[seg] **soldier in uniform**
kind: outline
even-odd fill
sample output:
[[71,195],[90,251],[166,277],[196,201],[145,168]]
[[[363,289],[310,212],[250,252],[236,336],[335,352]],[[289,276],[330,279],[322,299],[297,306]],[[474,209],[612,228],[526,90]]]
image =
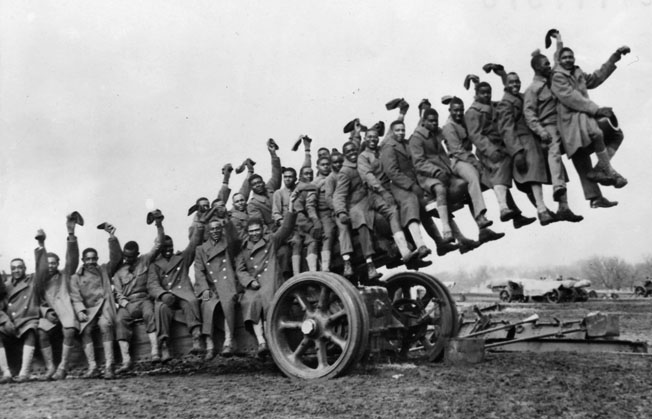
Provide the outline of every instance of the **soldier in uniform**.
[[[79,324],[71,302],[69,287],[70,281],[79,264],[79,248],[77,239],[74,233],[76,222],[69,215],[66,222],[68,232],[66,256],[66,262],[63,270],[59,270],[59,256],[54,253],[47,253],[44,247],[45,235],[43,235],[43,250],[37,249],[36,256],[36,281],[38,285],[41,316],[39,320],[39,343],[46,367],[46,379],[52,378],[57,380],[65,378],[67,374],[67,369],[75,337],[79,329]],[[51,340],[53,333],[63,333],[63,343],[60,362],[55,373],[52,353]]]
[[[532,132],[536,134],[540,140],[545,152],[553,186],[553,199],[559,202],[559,208],[556,214],[556,219],[573,222],[579,222],[584,218],[574,214],[570,209],[568,205],[566,178],[566,171],[561,158],[563,148],[558,126],[558,121],[556,107],[556,100],[549,87],[549,81],[552,71],[549,59],[536,50],[530,62],[535,74],[532,84],[525,91],[523,98],[523,115],[526,123]],[[593,191],[589,198],[593,199],[594,194],[601,197],[599,186],[594,182],[586,180],[581,180],[585,194],[590,190],[597,191],[597,195]],[[561,37],[557,35],[558,53],[561,48]]]
[[8,336],[13,336],[15,333],[15,328],[6,312],[7,306],[7,300],[6,302],[7,292],[5,281],[6,279],[4,273],[0,277],[0,372],[2,375],[0,378],[0,384],[5,384],[13,381],[10,369],[9,368],[7,356],[5,348],[5,341],[8,340]]
[[250,190],[249,179],[254,173],[254,162],[249,158],[245,160],[241,168],[247,167],[247,175],[241,186],[240,190],[232,196],[232,201],[233,205],[230,214],[230,218],[240,240],[244,240],[246,237],[246,227],[249,216],[247,212],[247,201],[250,195]]
[[97,378],[100,374],[96,361],[92,335],[95,328],[99,327],[102,337],[105,360],[105,366],[104,379],[114,378],[114,368],[113,346],[115,335],[114,331],[115,317],[115,302],[111,286],[111,278],[122,258],[122,254],[118,240],[115,236],[115,227],[108,223],[104,223],[103,229],[109,233],[109,263],[98,266],[98,252],[92,248],[85,249],[82,253],[82,267],[71,277],[70,294],[73,308],[80,324],[80,331],[84,350],[88,363],[88,369],[83,378]]
[[207,353],[205,359],[209,360],[215,357],[215,347],[213,338],[215,311],[220,307],[224,316],[224,341],[222,349],[222,356],[231,356],[233,352],[233,335],[235,328],[235,310],[238,297],[238,285],[234,265],[240,239],[236,236],[235,228],[229,220],[226,224],[223,220],[211,220],[208,225],[209,239],[197,248],[194,262],[195,282],[194,288],[196,296],[201,301],[202,323],[202,333],[205,337]]
[[326,272],[330,271],[330,266],[333,243],[336,238],[336,226],[333,217],[331,203],[327,196],[327,181],[330,177],[331,173],[330,151],[328,154],[318,158],[317,163],[317,175],[314,180],[313,183],[317,190],[317,210],[322,228],[320,260],[321,264],[321,270]]
[[[483,172],[483,179],[495,192],[500,210],[500,220],[504,222],[513,220],[514,227],[518,229],[535,221],[535,218],[524,217],[514,201],[509,190],[512,184],[512,162],[494,120],[494,110],[491,98],[492,88],[487,82],[479,82],[478,76],[467,76],[467,80],[473,79],[475,83],[475,100],[465,113],[464,120],[468,135],[476,149],[476,154],[482,166]],[[465,85],[468,89],[469,85],[466,80]]]
[[122,253],[122,262],[112,280],[115,291],[115,298],[118,305],[116,317],[116,336],[121,350],[122,366],[115,372],[119,374],[130,370],[133,364],[130,355],[130,344],[132,337],[133,322],[142,318],[151,346],[152,362],[160,361],[160,356],[156,332],[156,325],[154,311],[154,305],[148,293],[147,287],[148,271],[151,263],[157,255],[164,239],[163,215],[157,210],[148,215],[148,222],[155,222],[157,230],[157,235],[150,252],[140,255],[138,242],[130,241],[125,244]]
[[616,69],[616,63],[631,50],[624,46],[614,52],[601,68],[590,74],[584,73],[582,69],[575,65],[574,52],[569,48],[565,47],[561,49],[559,56],[559,63],[553,70],[550,89],[557,99],[557,113],[559,117],[559,127],[566,154],[571,159],[578,151],[590,152],[587,147],[592,146],[597,157],[598,162],[594,168],[586,167],[591,161],[584,158],[580,167],[574,162],[579,173],[584,173],[587,179],[604,185],[622,188],[627,184],[627,180],[614,170],[610,162],[624,138],[622,133],[619,129],[606,138],[598,123],[599,118],[615,119],[612,108],[606,107],[600,107],[589,98],[588,91],[601,85]]
[[249,184],[252,192],[247,205],[247,212],[250,217],[262,219],[266,227],[271,231],[275,231],[276,225],[272,216],[272,197],[275,191],[281,187],[281,165],[280,160],[276,154],[276,147],[272,142],[268,141],[267,147],[271,157],[272,175],[266,184],[260,175],[254,174],[249,177]]
[[[374,126],[367,130],[365,138],[366,148],[358,157],[357,168],[363,182],[369,190],[372,208],[389,220],[394,240],[405,263],[409,262],[415,257],[421,260],[432,252],[425,244],[420,233],[418,218],[401,219],[397,206],[404,206],[403,202],[396,200],[391,192],[390,179],[384,172],[378,149],[379,137],[378,127]],[[418,250],[413,253],[409,248],[403,229],[411,224],[415,225],[410,231]],[[418,210],[418,205],[412,211]],[[407,213],[403,209],[402,214]]]
[[[377,272],[373,259],[375,252],[371,232],[373,228],[375,213],[370,204],[367,190],[357,169],[357,162],[359,150],[355,142],[347,141],[343,147],[343,153],[345,160],[341,169],[337,175],[337,182],[333,197],[334,212],[340,224],[344,226],[350,225],[351,229],[357,231],[364,257],[366,261],[369,281],[376,281],[381,275]],[[345,274],[353,273],[350,260],[353,249],[347,228],[340,228],[340,251],[345,263]]]
[[[35,348],[39,313],[34,294],[34,274],[27,275],[24,261],[18,257],[10,261],[11,276],[4,281],[5,294],[3,304],[6,308],[6,316],[0,316],[0,332],[4,336],[0,339],[5,343],[13,344],[16,340],[22,344],[22,359],[21,368],[18,376],[13,381],[22,382],[31,380],[30,374]],[[3,381],[8,382],[11,378],[8,367],[3,369]],[[37,238],[41,236],[39,231]]]
[[294,210],[294,201],[298,193],[294,192],[291,196],[287,213],[280,228],[275,232],[265,231],[263,220],[251,216],[248,222],[248,237],[242,244],[236,259],[236,271],[238,279],[246,290],[240,302],[246,328],[252,328],[258,343],[258,354],[262,357],[267,351],[267,346],[264,334],[264,320],[275,293],[283,281],[277,250],[282,243],[289,238],[294,229],[296,218]]
[[161,246],[160,254],[150,266],[148,271],[147,288],[150,295],[154,300],[156,325],[161,351],[161,361],[166,362],[170,359],[169,342],[171,323],[174,317],[174,310],[181,309],[184,315],[186,324],[192,336],[193,344],[190,354],[199,354],[203,352],[201,333],[201,316],[199,304],[189,277],[189,270],[195,258],[196,249],[203,241],[205,225],[215,211],[215,206],[201,215],[187,247],[182,251],[175,253],[173,239],[166,235]]

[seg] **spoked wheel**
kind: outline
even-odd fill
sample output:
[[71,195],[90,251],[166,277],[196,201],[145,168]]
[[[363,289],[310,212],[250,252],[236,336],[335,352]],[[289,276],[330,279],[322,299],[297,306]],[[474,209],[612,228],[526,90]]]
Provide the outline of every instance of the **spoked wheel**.
[[559,303],[561,300],[561,295],[559,291],[560,290],[555,289],[546,294],[546,300],[550,303]]
[[[457,334],[459,324],[458,313],[454,301],[447,288],[435,278],[426,274],[417,272],[403,272],[390,277],[386,282],[389,298],[392,303],[394,316],[405,326],[405,331],[396,335],[388,336],[388,343],[404,358],[423,358],[433,361],[440,360],[443,355],[447,339]],[[422,296],[418,295],[418,289],[424,289],[426,293]]]
[[298,275],[285,282],[276,293],[267,317],[267,336],[269,349],[276,364],[284,374],[290,377],[307,379],[330,378],[343,374],[360,359],[365,350],[369,337],[369,319],[357,289],[343,277],[332,273],[318,272],[307,272]]

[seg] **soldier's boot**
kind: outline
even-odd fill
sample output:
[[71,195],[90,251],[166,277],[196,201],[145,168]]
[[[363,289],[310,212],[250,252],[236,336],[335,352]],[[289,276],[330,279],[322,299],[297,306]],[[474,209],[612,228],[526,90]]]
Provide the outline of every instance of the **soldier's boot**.
[[52,347],[48,346],[49,347],[41,347],[41,353],[46,367],[46,371],[42,379],[46,381],[50,381],[56,372],[56,368],[54,364],[53,354]]
[[230,357],[234,354],[233,343],[233,333],[230,328],[227,322],[225,320],[224,329],[225,339],[223,345],[221,355],[224,357]]
[[148,337],[150,342],[151,350],[151,361],[155,363],[161,361],[161,357],[159,349],[159,345],[157,336],[156,332],[151,332],[153,333],[148,333]]
[[26,382],[31,380],[30,374],[33,357],[35,351],[35,347],[30,345],[24,345],[23,348],[22,360],[21,369],[18,376],[13,381],[20,382]]
[[12,381],[12,376],[8,364],[5,347],[0,347],[0,372],[2,373],[2,377],[0,377],[0,384],[8,383]]
[[308,270],[311,272],[316,272],[318,269],[318,255],[316,254],[308,254],[306,257],[307,264],[308,266]]
[[133,362],[130,355],[130,346],[128,341],[124,340],[120,340],[118,341],[120,349],[122,362],[121,366],[116,370],[116,374],[121,374],[131,370],[132,366],[133,366]]
[[375,265],[372,260],[372,262],[367,262],[368,273],[368,277],[370,282],[373,283],[377,282],[381,276],[383,275],[378,272],[377,271]]
[[210,335],[206,335],[205,337],[206,349],[206,354],[204,358],[205,361],[209,361],[211,360],[216,356],[215,349],[214,341]]
[[402,259],[404,263],[410,262],[414,257],[419,255],[418,251],[411,251],[408,246],[406,238],[402,230],[397,232],[393,233],[393,237],[394,241],[398,248]]
[[100,376],[100,372],[97,365],[95,357],[94,347],[92,342],[83,345],[83,349],[87,359],[88,365],[88,369],[86,373],[81,378],[96,378]]
[[343,276],[346,278],[350,279],[354,274],[352,266],[350,259],[345,259],[344,261]]
[[191,349],[190,354],[195,355],[199,355],[204,353],[203,341],[200,328],[198,325],[191,330],[193,344]]
[[301,271],[301,255],[294,255],[294,254],[291,256],[291,260],[293,275],[297,275],[302,272]]
[[113,345],[113,341],[104,341],[103,344],[105,358],[105,362],[104,379],[115,379],[114,366],[114,358]]
[[160,359],[163,363],[167,362],[171,359],[171,355],[169,349],[167,339],[163,339],[161,342],[161,359]]
[[256,354],[259,357],[265,357],[269,352],[265,338],[263,329],[262,320],[258,323],[253,324],[253,330],[257,340],[258,344],[258,348]]
[[495,232],[489,228],[482,228],[479,232],[478,241],[481,243],[486,243],[488,242],[497,240],[505,236],[505,233],[499,233]]
[[322,250],[321,253],[321,271],[325,272],[329,272],[330,271],[331,251],[329,250]]
[[61,380],[66,378],[67,374],[67,367],[71,351],[72,351],[72,346],[66,345],[64,344],[62,347],[61,361],[58,367],[56,372],[52,378],[55,380]]

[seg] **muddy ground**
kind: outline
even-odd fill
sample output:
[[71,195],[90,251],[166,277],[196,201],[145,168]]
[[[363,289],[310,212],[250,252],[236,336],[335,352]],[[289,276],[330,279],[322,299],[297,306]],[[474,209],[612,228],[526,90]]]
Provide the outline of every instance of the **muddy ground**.
[[[0,418],[33,418],[46,417],[69,418],[147,418],[282,417],[296,418],[313,417],[371,418],[398,417],[485,418],[598,418],[649,417],[652,409],[652,356],[637,355],[563,353],[532,354],[522,353],[500,354],[488,353],[484,363],[473,365],[427,364],[394,364],[380,363],[360,366],[346,376],[335,380],[312,382],[290,380],[281,375],[272,362],[246,358],[215,359],[209,363],[181,362],[157,370],[144,364],[127,377],[110,381],[70,378],[61,382],[35,382],[0,386]],[[502,315],[517,318],[537,312],[543,317],[554,316],[564,319],[577,318],[596,310],[620,314],[622,338],[652,342],[652,299],[641,299],[552,305],[548,304],[507,304]]]

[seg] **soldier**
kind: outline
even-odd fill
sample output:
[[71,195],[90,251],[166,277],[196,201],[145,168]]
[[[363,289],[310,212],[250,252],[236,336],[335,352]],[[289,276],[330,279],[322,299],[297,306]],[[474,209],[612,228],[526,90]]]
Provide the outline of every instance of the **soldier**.
[[80,325],[80,331],[84,350],[88,363],[88,371],[84,374],[84,378],[97,378],[100,374],[96,362],[92,334],[93,330],[98,326],[101,332],[105,359],[104,379],[111,379],[115,376],[113,371],[114,361],[113,355],[115,312],[115,302],[111,286],[111,278],[122,258],[122,254],[118,240],[115,236],[115,227],[108,223],[104,223],[99,226],[109,233],[109,263],[98,266],[98,252],[92,248],[87,248],[82,253],[82,267],[71,277],[70,290],[71,301]]
[[[240,241],[236,235],[235,229],[230,221],[225,223],[221,220],[213,220],[208,223],[209,239],[197,248],[194,262],[195,282],[194,288],[196,297],[201,300],[202,324],[202,333],[205,337],[207,353],[205,359],[209,360],[215,357],[215,346],[212,337],[214,329],[213,322],[216,308],[221,307],[224,317],[224,341],[222,349],[222,356],[231,356],[233,352],[233,335],[235,328],[235,307],[238,296],[237,278],[235,272],[234,263]],[[227,235],[223,234],[226,229]]]
[[318,158],[317,163],[317,175],[312,183],[317,189],[317,210],[322,227],[321,248],[320,256],[321,260],[321,270],[326,272],[330,271],[331,254],[333,243],[336,237],[336,228],[332,213],[331,200],[328,199],[327,180],[331,178],[331,161],[330,152],[328,154]]
[[[229,187],[230,176],[234,169],[230,163],[226,163],[222,169],[223,179],[222,184],[216,198],[209,204],[208,198],[204,197],[198,198],[195,204],[190,207],[188,211],[189,216],[196,212],[189,230],[189,238],[193,237],[194,228],[200,224],[199,220],[204,213],[206,212],[218,202],[221,202],[222,206],[223,206],[227,203],[230,196],[231,190]],[[225,207],[221,212],[217,211],[216,216],[223,218],[225,211]],[[208,238],[207,232],[205,232],[205,236],[202,241],[206,241]]]
[[521,84],[519,76],[513,72],[507,73],[501,65],[488,64],[496,74],[500,75],[505,86],[503,98],[496,106],[496,121],[498,129],[502,136],[506,151],[512,160],[512,178],[518,188],[527,194],[536,208],[539,221],[542,226],[558,221],[553,213],[546,206],[543,196],[542,184],[551,184],[542,147],[528,127],[523,116],[523,96],[520,92]]
[[266,226],[270,231],[274,231],[276,227],[272,214],[272,197],[275,191],[279,189],[281,185],[281,167],[280,160],[276,154],[276,147],[273,141],[268,141],[267,147],[271,157],[272,175],[266,184],[260,175],[254,174],[249,177],[249,183],[252,193],[247,205],[247,212],[250,217],[262,219]]
[[[313,271],[316,270],[317,253],[315,241],[310,233],[315,220],[320,223],[316,215],[316,192],[315,187],[304,181],[299,189],[297,189],[297,175],[295,169],[289,167],[283,169],[283,182],[285,187],[274,192],[272,216],[277,227],[283,223],[284,217],[288,210],[290,198],[293,191],[297,190],[297,196],[300,196],[303,203],[306,203],[306,194],[311,194],[310,205],[312,214],[310,219],[303,213],[297,215],[297,221],[295,225],[295,230],[288,243],[284,243],[276,250],[280,259],[284,274],[287,277],[292,276],[286,274],[286,254],[291,251],[291,263],[293,275],[298,275],[301,271],[301,264],[303,248],[303,243],[307,244],[307,258],[309,265],[309,270]],[[305,169],[310,172],[310,180],[312,180],[312,170],[308,165]],[[305,205],[300,205],[303,210]]]
[[215,207],[202,214],[187,247],[182,251],[174,253],[174,244],[172,238],[166,235],[161,246],[160,254],[150,266],[148,273],[147,286],[149,294],[155,301],[155,311],[156,327],[160,343],[161,361],[166,362],[170,359],[169,344],[170,328],[174,315],[173,310],[182,310],[188,328],[192,336],[193,344],[190,354],[199,354],[203,352],[201,334],[201,315],[198,301],[188,275],[191,264],[194,262],[196,249],[203,241],[205,225],[215,212]]
[[557,99],[557,112],[559,116],[559,128],[566,153],[569,158],[573,158],[575,153],[592,145],[598,160],[594,168],[583,166],[590,162],[585,159],[581,160],[580,167],[575,163],[578,173],[585,173],[587,179],[605,185],[621,188],[627,184],[627,180],[614,170],[610,162],[623,140],[622,131],[618,130],[606,138],[598,123],[599,118],[615,119],[613,111],[610,107],[600,107],[589,99],[587,90],[600,86],[616,69],[616,64],[623,55],[630,52],[629,47],[623,46],[614,52],[601,68],[590,74],[584,73],[575,63],[574,52],[569,48],[565,47],[561,49],[559,56],[559,65],[554,67],[551,82],[551,90]]
[[[366,131],[366,149],[358,157],[357,169],[363,182],[370,191],[371,206],[389,221],[394,240],[398,248],[404,263],[409,263],[416,255],[422,264],[422,259],[430,254],[431,250],[426,246],[421,236],[418,222],[413,219],[401,219],[397,206],[403,206],[403,202],[395,200],[391,192],[390,179],[384,172],[378,150],[379,134],[378,129],[375,125]],[[416,224],[410,231],[418,250],[414,253],[410,250],[402,228],[408,227],[410,223]],[[418,210],[418,205],[412,211]]]
[[[10,261],[11,277],[5,280],[4,285],[6,290],[3,304],[6,308],[6,316],[0,316],[0,332],[4,336],[0,339],[5,343],[17,340],[22,343],[22,361],[19,375],[12,380],[19,382],[25,382],[31,379],[30,373],[35,349],[39,313],[34,294],[34,274],[26,275],[26,267],[24,261],[19,258],[15,258]],[[3,366],[3,382],[11,381],[11,375],[8,368]],[[37,238],[41,235],[40,229]]]
[[268,350],[264,334],[263,324],[273,297],[283,280],[280,263],[277,254],[277,250],[283,241],[290,237],[294,228],[296,217],[294,210],[294,201],[298,193],[294,192],[291,196],[287,213],[280,228],[274,233],[264,230],[264,220],[252,217],[248,220],[248,237],[242,244],[236,259],[236,270],[238,279],[245,290],[241,303],[245,326],[252,329],[259,345],[258,350],[259,357],[266,354]]
[[[79,262],[79,248],[77,239],[74,232],[76,223],[72,214],[67,217],[66,224],[68,235],[67,239],[66,262],[63,270],[59,270],[59,256],[54,253],[47,253],[44,246],[45,235],[42,236],[43,242],[38,244],[44,249],[37,249],[36,256],[36,281],[38,285],[41,316],[39,320],[39,342],[46,367],[45,379],[52,378],[56,380],[64,379],[67,374],[67,369],[76,334],[79,330],[79,323],[72,305],[69,289],[70,279],[77,269]],[[51,342],[51,338],[54,333],[63,333],[63,343],[60,362],[55,373]]]
[[[395,200],[399,203],[400,217],[403,223],[408,223],[408,229],[414,238],[417,233],[412,231],[419,226],[413,220],[420,220],[426,232],[435,242],[438,256],[441,256],[458,249],[464,254],[478,246],[477,242],[458,235],[460,246],[444,241],[435,223],[425,209],[426,204],[423,189],[417,184],[416,172],[409,153],[408,141],[405,137],[405,123],[399,119],[390,124],[390,131],[383,141],[380,157],[383,165],[383,169],[391,181],[391,190]],[[453,227],[455,222],[451,220]]]
[[[556,109],[556,100],[549,87],[549,81],[552,71],[549,60],[537,50],[533,55],[531,62],[535,75],[532,83],[525,91],[523,98],[523,116],[528,126],[539,138],[546,154],[553,187],[553,199],[559,202],[559,207],[556,215],[556,219],[573,222],[579,222],[584,218],[574,214],[568,206],[566,179],[566,172],[561,157],[563,148],[558,126],[558,121]],[[592,184],[584,187],[585,195],[588,189],[597,189],[598,196],[601,196],[599,186],[593,182],[587,181]],[[560,35],[557,39],[559,49],[561,42]],[[585,186],[585,180],[581,184]]]
[[249,216],[247,212],[247,200],[249,199],[250,191],[249,179],[254,173],[254,168],[255,162],[249,158],[241,165],[242,171],[246,166],[247,170],[247,175],[241,186],[240,190],[232,196],[232,201],[233,205],[230,214],[230,219],[234,226],[240,240],[244,240],[246,237],[246,227]]
[[147,224],[155,223],[158,232],[150,252],[140,255],[138,242],[130,241],[125,244],[122,253],[122,262],[112,280],[115,291],[115,298],[118,305],[116,317],[116,336],[121,350],[122,366],[115,372],[119,374],[129,371],[133,365],[130,355],[130,344],[133,332],[133,322],[142,318],[151,346],[151,356],[153,362],[160,361],[160,354],[157,340],[154,310],[154,305],[148,293],[147,287],[148,271],[151,263],[157,255],[164,239],[163,216],[159,209],[148,214]]
[[483,172],[483,179],[490,184],[496,195],[500,210],[500,218],[503,222],[513,220],[513,225],[517,229],[534,222],[535,218],[522,216],[520,211],[509,192],[512,184],[512,164],[511,159],[507,152],[502,138],[494,122],[494,111],[491,96],[492,90],[490,85],[485,82],[480,82],[477,76],[469,75],[465,81],[465,86],[468,90],[471,79],[475,84],[475,100],[465,113],[464,120],[469,137],[476,148],[476,154],[482,166]]
[[[333,197],[333,204],[335,215],[341,225],[346,226],[350,224],[351,229],[357,231],[364,258],[367,265],[368,277],[371,282],[378,280],[381,275],[377,272],[372,258],[375,253],[371,234],[374,224],[375,213],[370,204],[367,191],[357,170],[358,148],[354,142],[348,140],[343,147],[343,152],[345,160],[341,169],[337,175],[337,182]],[[345,263],[344,275],[353,273],[350,260],[353,249],[347,228],[340,228],[340,252]]]

